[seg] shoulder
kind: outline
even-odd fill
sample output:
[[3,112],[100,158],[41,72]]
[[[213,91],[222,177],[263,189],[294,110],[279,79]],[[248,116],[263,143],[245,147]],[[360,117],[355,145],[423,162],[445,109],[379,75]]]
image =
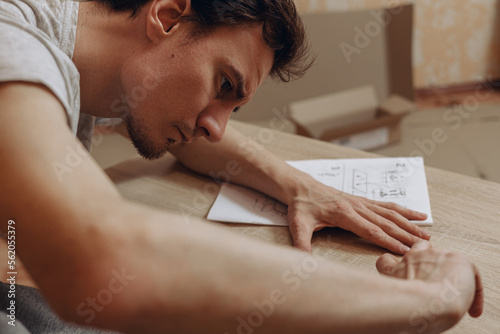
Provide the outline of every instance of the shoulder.
[[76,132],[79,113],[79,73],[71,59],[74,45],[74,32],[71,27],[76,28],[77,6],[71,1],[56,1],[12,0],[8,2],[1,1],[0,12],[0,57],[0,82],[21,81],[42,84],[48,88],[60,101],[68,115],[68,122],[73,131]]

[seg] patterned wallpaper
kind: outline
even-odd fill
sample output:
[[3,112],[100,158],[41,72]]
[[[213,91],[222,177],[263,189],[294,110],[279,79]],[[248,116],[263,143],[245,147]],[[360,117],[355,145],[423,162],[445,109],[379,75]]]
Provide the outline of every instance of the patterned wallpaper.
[[294,0],[302,13],[312,13],[358,9],[378,8],[400,4],[413,3],[415,7],[415,21],[413,46],[413,62],[415,87],[422,88],[462,84],[500,77],[500,2],[495,0],[326,0]]

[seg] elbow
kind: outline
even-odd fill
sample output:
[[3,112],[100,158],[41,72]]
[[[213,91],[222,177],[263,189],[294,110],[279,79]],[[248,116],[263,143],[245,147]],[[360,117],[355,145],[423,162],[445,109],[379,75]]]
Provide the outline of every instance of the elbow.
[[113,268],[109,270],[100,270],[94,267],[87,270],[87,274],[79,276],[73,279],[71,286],[61,287],[60,292],[56,294],[52,293],[52,297],[47,296],[47,299],[55,312],[63,321],[77,325],[95,327],[104,329],[123,330],[123,328],[116,327],[125,322],[124,319],[131,319],[131,312],[130,303],[125,302],[129,298],[132,283],[135,281],[135,276],[130,274],[123,268]]
[[135,276],[129,275],[122,270],[117,270],[113,269],[111,272],[111,277],[107,279],[100,284],[82,289],[86,293],[78,293],[66,304],[71,307],[60,310],[63,319],[82,325],[99,327],[110,329],[115,329],[116,324],[123,322],[123,319],[129,318],[130,313],[126,306],[128,304],[122,302],[124,298],[123,294],[126,294],[126,290],[131,280],[135,279]]
[[130,253],[124,253],[122,249],[129,249],[135,233],[127,233],[126,224],[121,223],[120,218],[116,220],[117,225],[109,220],[103,219],[104,223],[94,226],[91,233],[74,239],[73,248],[66,248],[66,253],[61,257],[56,265],[51,266],[52,271],[55,275],[41,275],[37,283],[51,306],[62,320],[80,325],[109,329],[122,330],[118,326],[126,322],[122,319],[132,319],[135,298],[140,291],[140,287],[136,263],[132,261]]

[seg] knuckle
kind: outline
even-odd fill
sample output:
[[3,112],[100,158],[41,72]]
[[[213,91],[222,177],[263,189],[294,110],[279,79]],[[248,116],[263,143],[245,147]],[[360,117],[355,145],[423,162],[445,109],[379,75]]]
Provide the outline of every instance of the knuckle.
[[390,202],[386,204],[386,208],[387,208],[394,211],[391,212],[397,213],[395,211],[402,209],[403,208],[399,205],[395,203],[391,202]]
[[392,221],[401,220],[402,216],[398,213],[396,211],[390,210],[391,211],[387,211],[385,215],[387,219],[391,220]]
[[421,240],[420,238],[416,236],[409,233],[407,233],[407,237],[411,245],[415,244],[416,243]]
[[381,232],[380,228],[373,226],[371,226],[366,229],[365,234],[367,239],[374,239],[380,237],[381,233]]
[[452,262],[470,262],[468,258],[466,256],[461,253],[453,251],[448,251],[444,253],[444,256],[445,260]]
[[349,203],[344,201],[341,201],[337,203],[336,207],[336,211],[343,213],[347,213],[351,211],[352,210],[352,206]]
[[447,256],[446,252],[440,251],[442,250],[432,249],[426,249],[424,250],[419,250],[415,252],[414,253],[414,258],[420,260],[431,259],[435,260],[440,258],[442,256]]
[[391,202],[384,202],[383,205],[385,207],[388,209],[393,210],[395,206],[395,203]]

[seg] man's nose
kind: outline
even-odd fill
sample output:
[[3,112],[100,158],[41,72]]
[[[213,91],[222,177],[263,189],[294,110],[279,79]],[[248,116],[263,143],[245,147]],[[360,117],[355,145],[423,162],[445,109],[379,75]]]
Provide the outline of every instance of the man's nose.
[[197,131],[199,131],[201,135],[205,136],[209,142],[216,143],[222,140],[225,129],[229,120],[231,113],[235,108],[231,106],[218,106],[212,106],[208,107],[198,116],[197,123]]

